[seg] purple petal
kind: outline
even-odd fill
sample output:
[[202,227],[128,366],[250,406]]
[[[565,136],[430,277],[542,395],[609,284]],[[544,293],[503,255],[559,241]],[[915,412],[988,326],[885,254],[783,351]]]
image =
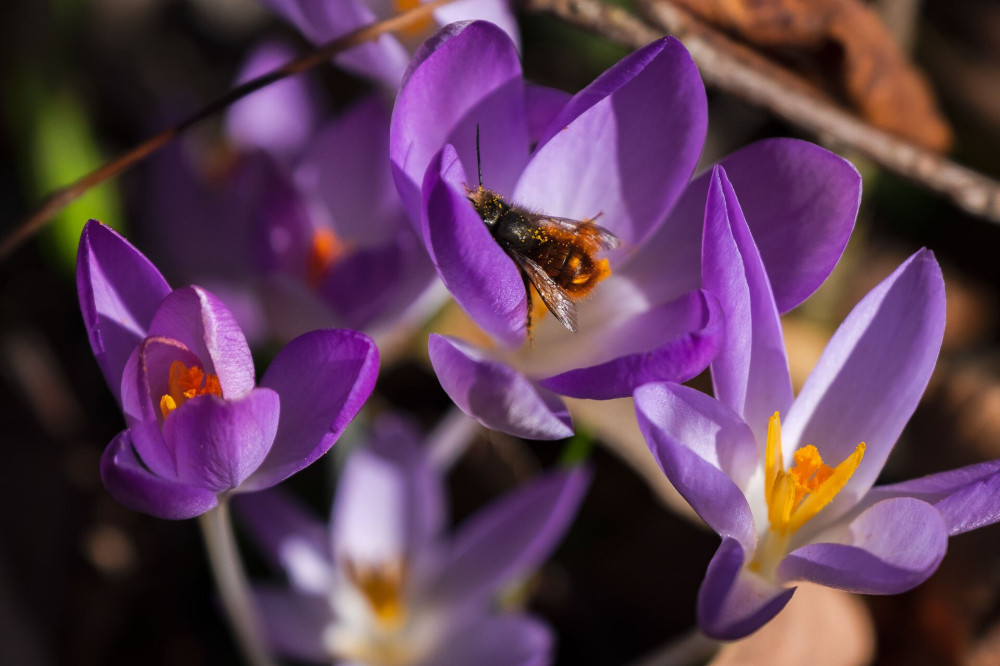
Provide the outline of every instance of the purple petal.
[[741,487],[745,487],[757,466],[757,447],[751,431],[734,412],[722,403],[696,390],[678,384],[659,383],[640,386],[635,392],[635,405],[640,430],[664,473],[671,483],[706,523],[722,536],[735,538],[749,550],[754,547],[756,530],[753,515]]
[[504,583],[537,567],[548,557],[562,538],[574,518],[589,484],[590,473],[582,467],[573,470],[550,473],[509,494],[478,513],[461,526],[453,539],[440,577],[432,587],[435,598],[445,604],[484,599],[491,595]]
[[201,360],[206,372],[217,375],[225,398],[230,399],[240,398],[255,387],[255,381],[253,361],[245,338],[232,314],[226,306],[213,295],[200,287],[193,286],[175,290],[166,297],[157,310],[149,329],[149,335],[175,339],[183,344]]
[[458,339],[433,334],[429,337],[428,349],[432,365],[444,390],[463,412],[486,427],[529,439],[560,439],[573,435],[572,423],[567,408],[557,396],[538,386],[506,364],[487,358],[478,348]]
[[931,375],[940,348],[945,322],[945,295],[941,271],[931,251],[921,250],[912,256],[890,276],[863,298],[837,330],[784,420],[782,429],[783,447],[787,463],[796,449],[807,444],[814,444],[825,459],[836,465],[853,452],[860,441],[866,443],[864,459],[848,483],[824,514],[827,521],[849,509],[873,484],[902,429],[914,411]]
[[167,480],[152,474],[136,457],[129,438],[129,430],[124,430],[108,445],[102,456],[100,467],[101,478],[108,492],[119,502],[133,510],[171,520],[187,519],[201,514],[215,507],[218,501],[215,493],[208,489]]
[[262,378],[261,385],[275,390],[281,399],[281,419],[274,443],[266,459],[254,475],[243,484],[243,490],[257,490],[272,486],[309,465],[329,450],[372,392],[378,372],[379,360],[377,349],[370,338],[356,331],[327,329],[307,333],[293,340],[280,351]]
[[486,21],[499,27],[507,34],[514,44],[515,48],[520,49],[520,41],[518,24],[511,10],[511,3],[507,0],[465,0],[446,5],[434,11],[435,20],[442,26],[459,21],[463,21],[471,19]]
[[525,81],[525,104],[529,138],[533,143],[537,143],[545,131],[559,112],[564,108],[573,96],[561,90]]
[[852,592],[868,594],[896,594],[911,589],[925,580],[934,572],[944,556],[947,546],[947,529],[939,513],[929,504],[917,499],[901,497],[881,501],[864,511],[847,526],[845,536],[838,535],[840,543],[814,543],[793,551],[779,563],[777,574],[783,581],[807,580]]
[[476,164],[476,125],[480,127],[482,166],[485,186],[500,192],[510,193],[528,157],[528,141],[520,63],[513,43],[501,28],[477,20],[446,40],[435,40],[436,50],[425,54],[398,94],[391,123],[390,152],[396,186],[412,222],[420,219],[420,187],[432,158],[447,144],[454,145],[465,164]]
[[743,548],[738,540],[726,537],[710,563],[698,595],[697,610],[699,627],[707,636],[720,640],[733,640],[744,637],[760,628],[781,611],[793,595],[795,588],[782,588],[749,571],[743,566],[745,557]]
[[254,599],[270,644],[277,652],[284,656],[316,663],[330,663],[333,657],[324,642],[325,630],[335,620],[326,596],[301,594],[273,587],[256,586],[254,590]]
[[[741,208],[763,258],[780,313],[786,312],[805,300],[827,277],[842,253],[854,224],[860,200],[861,178],[854,166],[833,153],[811,143],[793,139],[770,139],[747,146],[720,161],[740,200]],[[711,175],[705,172],[690,183],[665,223],[628,268],[638,275],[644,275],[643,286],[659,301],[665,289],[669,297],[698,286],[700,248],[704,205]]]
[[951,536],[1000,521],[1000,460],[993,460],[896,484],[874,487],[865,498],[867,502],[892,497],[913,497],[934,505],[945,521]]
[[[265,4],[300,30],[306,38],[315,44],[322,44],[353,30],[376,21],[378,17],[360,0],[338,0],[334,2],[317,2],[313,0],[262,0]],[[336,57],[335,61],[346,68],[365,76],[373,78],[393,88],[397,85],[406,67],[408,55],[396,38],[391,35],[384,35],[376,40],[356,46]]]
[[177,476],[180,481],[207,488],[220,492],[236,488],[259,467],[274,442],[279,420],[279,396],[273,390],[258,387],[238,399],[224,400],[208,394],[192,398],[167,415],[162,426],[163,437],[168,448],[173,451],[177,462]]
[[447,146],[433,161],[428,171],[423,190],[425,217],[423,221],[427,248],[442,280],[459,304],[481,328],[507,345],[514,347],[523,343],[527,318],[526,293],[522,277],[514,262],[496,242],[468,199],[460,184],[465,173],[452,147]]
[[147,334],[157,308],[170,291],[169,285],[149,260],[115,231],[95,220],[90,220],[84,227],[79,245],[77,267],[77,286],[80,305],[92,349],[106,381],[119,403],[122,374],[129,356]]
[[659,381],[688,381],[706,368],[718,349],[724,320],[714,298],[704,292],[695,291],[674,301],[653,308],[613,326],[605,327],[587,336],[587,341],[594,353],[595,365],[568,371],[539,381],[540,385],[561,395],[593,399],[608,399],[627,396],[640,384]]
[[[639,245],[663,219],[678,198],[694,170],[704,141],[707,123],[707,109],[704,87],[691,57],[676,38],[663,38],[627,56],[578,94],[561,111],[543,134],[542,141],[517,183],[513,199],[537,211],[578,220],[591,219],[601,214],[600,223],[630,245]],[[665,130],[664,119],[670,119]]]
[[[226,129],[236,146],[245,149],[260,148],[279,156],[295,154],[312,134],[317,121],[317,93],[314,80],[306,73],[276,82],[233,105],[226,114]],[[244,62],[235,83],[242,83],[257,76],[265,74],[294,59],[297,54],[289,45],[277,42],[266,42],[255,47]]]
[[786,415],[793,396],[780,319],[765,269],[735,194],[723,168],[717,166],[713,172],[707,199],[702,257],[703,286],[718,298],[724,315],[725,327],[724,343],[711,365],[715,397],[739,414],[750,427],[759,443],[765,442],[769,417],[776,411]]
[[530,616],[524,615],[501,615],[481,618],[473,622],[461,625],[441,643],[439,649],[422,664],[426,666],[466,666],[472,664],[479,666],[546,666],[552,663],[554,640],[552,632],[546,624]]
[[396,234],[401,215],[401,208],[387,157],[389,149],[389,111],[379,97],[371,96],[357,103],[328,123],[311,140],[310,145],[296,170],[296,182],[306,190],[313,193],[322,201],[332,220],[333,227],[341,238],[363,246],[386,242]]
[[256,153],[242,163],[233,183],[233,190],[242,194],[252,193],[253,202],[252,209],[247,210],[240,221],[242,227],[238,233],[248,241],[249,253],[253,263],[244,269],[255,277],[261,273],[279,273],[290,277],[301,283],[307,283],[309,255],[312,250],[317,222],[309,207],[310,201],[299,190],[279,165],[262,153]]
[[253,540],[272,566],[282,569],[287,572],[290,582],[296,590],[321,595],[329,594],[332,581],[331,573],[333,565],[326,525],[316,517],[292,494],[279,488],[275,488],[262,492],[237,495],[233,502],[234,511]]
[[425,553],[443,529],[445,518],[443,482],[427,458],[415,428],[407,422],[396,419],[382,418],[378,423],[369,446],[352,453],[340,478],[331,520],[335,556],[341,561],[346,557],[357,563],[375,563],[394,562],[404,557],[411,565]]
[[177,467],[175,455],[163,439],[160,429],[161,417],[160,398],[170,392],[168,387],[170,367],[174,361],[180,361],[189,368],[200,365],[200,361],[186,348],[175,340],[164,338],[147,338],[134,351],[127,364],[122,376],[121,388],[122,406],[127,425],[131,430],[132,445],[143,464],[159,477],[177,479]]
[[391,322],[396,316],[412,307],[429,287],[437,282],[437,275],[424,247],[400,212],[396,236],[384,244],[356,250],[334,264],[319,288],[324,300],[343,324],[353,329],[366,329],[383,319]]

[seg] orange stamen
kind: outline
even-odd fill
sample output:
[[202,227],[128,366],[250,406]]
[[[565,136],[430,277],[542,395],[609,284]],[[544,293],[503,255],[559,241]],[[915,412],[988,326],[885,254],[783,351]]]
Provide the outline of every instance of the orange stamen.
[[176,360],[170,364],[168,380],[168,392],[161,397],[160,404],[161,415],[165,419],[168,414],[188,400],[194,397],[207,394],[222,397],[221,386],[217,375],[205,373],[202,368],[196,365],[191,367],[186,366],[182,361]]
[[307,262],[307,279],[310,285],[316,287],[330,269],[347,251],[347,245],[331,230],[327,228],[320,228],[314,232]]

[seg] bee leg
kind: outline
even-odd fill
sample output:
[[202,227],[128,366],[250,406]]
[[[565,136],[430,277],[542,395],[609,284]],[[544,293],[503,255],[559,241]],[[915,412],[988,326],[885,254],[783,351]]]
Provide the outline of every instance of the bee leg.
[[603,216],[603,211],[599,211],[594,217],[590,218],[586,218],[581,222],[586,223],[591,223],[595,222],[600,218]]
[[533,307],[531,291],[532,291],[532,286],[526,272],[522,270],[520,272],[525,289],[526,297],[527,314],[526,319],[526,331],[530,347],[534,348],[534,343],[531,331],[532,331],[532,313]]

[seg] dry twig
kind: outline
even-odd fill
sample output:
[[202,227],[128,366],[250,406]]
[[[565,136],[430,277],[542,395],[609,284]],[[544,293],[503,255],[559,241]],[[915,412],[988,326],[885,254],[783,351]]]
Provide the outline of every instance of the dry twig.
[[706,83],[737,96],[815,134],[823,140],[866,156],[889,170],[945,195],[966,211],[1000,224],[1000,183],[981,174],[877,129],[837,105],[814,86],[797,75],[730,39],[719,31],[696,19],[667,0],[637,0],[642,11],[656,27],[652,27],[628,12],[597,0],[523,0],[527,10],[550,13],[578,26],[633,48],[643,46],[667,32],[681,40],[690,52]]

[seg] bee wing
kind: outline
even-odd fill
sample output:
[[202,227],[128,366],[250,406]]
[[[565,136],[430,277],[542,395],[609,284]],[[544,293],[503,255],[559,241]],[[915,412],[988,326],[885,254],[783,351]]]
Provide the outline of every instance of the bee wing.
[[565,292],[536,262],[526,256],[514,254],[512,256],[517,264],[522,269],[548,309],[562,325],[574,333],[578,331],[576,305]]
[[590,221],[581,221],[565,218],[544,215],[539,217],[538,224],[543,226],[547,225],[586,239],[593,246],[592,251],[615,249],[621,245],[620,239],[608,230]]

